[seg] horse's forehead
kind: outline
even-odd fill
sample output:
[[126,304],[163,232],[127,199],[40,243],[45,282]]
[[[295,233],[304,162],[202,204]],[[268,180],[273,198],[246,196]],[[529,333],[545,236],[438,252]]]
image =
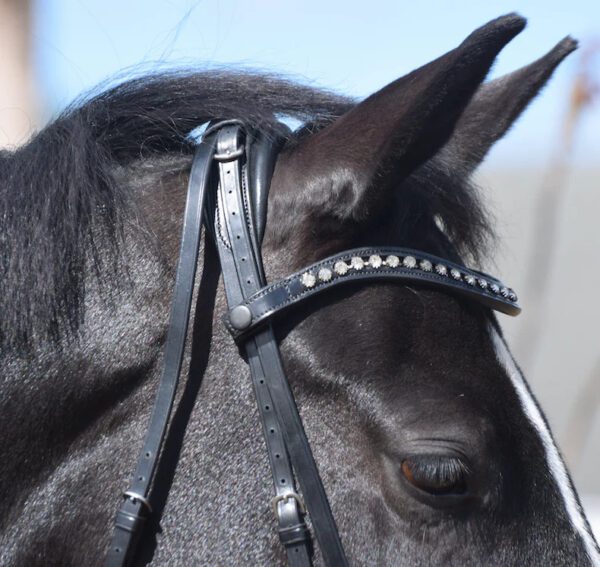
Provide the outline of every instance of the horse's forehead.
[[335,301],[330,299],[318,304],[291,335],[301,337],[304,346],[303,353],[309,352],[322,371],[317,380],[340,374],[350,386],[357,385],[371,390],[370,394],[386,398],[387,413],[402,408],[406,416],[431,410],[432,419],[437,419],[434,408],[444,407],[447,415],[474,412],[480,414],[492,411],[498,400],[510,397],[508,376],[497,360],[489,332],[489,316],[485,310],[476,308],[453,296],[431,290],[389,285],[377,285],[359,290]]
[[[485,310],[449,294],[425,288],[386,284],[377,284],[354,290],[343,291],[336,297],[330,297],[318,304],[308,318],[309,322],[303,325],[309,330],[308,335],[314,349],[326,356],[331,353],[330,347],[337,345],[334,351],[343,354],[348,350],[359,351],[370,359],[378,360],[385,364],[396,361],[401,362],[422,357],[433,360],[443,354],[455,358],[462,358],[471,363],[481,357],[494,359],[493,349],[487,328],[489,316]],[[343,343],[339,343],[340,333],[345,337]]]

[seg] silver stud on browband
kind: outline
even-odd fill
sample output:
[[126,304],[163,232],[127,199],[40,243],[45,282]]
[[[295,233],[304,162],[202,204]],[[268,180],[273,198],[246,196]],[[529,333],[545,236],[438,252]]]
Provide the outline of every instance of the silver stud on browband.
[[400,259],[396,256],[395,255],[391,255],[386,258],[386,263],[388,267],[394,268],[398,267],[400,263]]
[[332,271],[328,268],[321,268],[318,273],[318,279],[323,282],[327,282],[331,280],[332,278]]
[[428,260],[422,260],[419,264],[420,269],[426,272],[431,272],[433,268],[433,267],[432,263]]
[[336,274],[342,276],[346,274],[349,270],[349,266],[343,261],[337,261],[334,265],[334,270]]
[[369,258],[368,262],[371,267],[376,269],[381,267],[383,263],[383,262],[382,258],[378,255],[371,255]]
[[436,273],[442,276],[446,276],[448,272],[447,267],[441,264],[436,264],[435,269]]
[[316,277],[310,272],[306,272],[301,276],[301,280],[303,285],[308,288],[311,288],[315,286],[316,282]]
[[452,278],[456,280],[460,280],[461,279],[461,275],[460,271],[454,268],[453,267],[450,271],[450,274]]
[[466,275],[464,279],[467,284],[473,286],[476,284],[476,279],[474,276],[470,275]]
[[351,258],[351,267],[356,270],[361,270],[364,268],[365,264],[364,260],[360,257],[356,256]]
[[403,266],[411,269],[416,267],[417,265],[417,259],[412,256],[406,256],[403,260]]

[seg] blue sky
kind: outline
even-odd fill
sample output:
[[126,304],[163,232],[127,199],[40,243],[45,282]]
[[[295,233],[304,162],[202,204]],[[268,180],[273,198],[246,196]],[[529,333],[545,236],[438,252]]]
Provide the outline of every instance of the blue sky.
[[[83,92],[124,71],[187,65],[205,68],[216,65],[260,69],[280,72],[310,83],[362,97],[454,47],[476,27],[497,16],[515,9],[529,19],[529,26],[502,52],[491,76],[504,74],[537,58],[568,33],[580,40],[583,48],[594,40],[600,42],[600,0],[530,0],[512,4],[495,0],[396,1],[388,0],[353,1],[199,0],[37,0],[34,37],[36,65],[48,114],[55,113]],[[549,160],[565,109],[568,87],[578,67],[579,54],[575,54],[559,69],[552,82],[509,135],[490,155],[491,164],[542,164]],[[600,152],[600,102],[586,116],[574,153],[579,163],[597,163]],[[600,82],[600,53],[595,62],[596,77]]]

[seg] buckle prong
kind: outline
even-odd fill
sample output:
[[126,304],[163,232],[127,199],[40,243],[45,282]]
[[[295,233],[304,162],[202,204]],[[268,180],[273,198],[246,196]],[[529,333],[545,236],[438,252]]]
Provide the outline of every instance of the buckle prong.
[[135,502],[135,501],[139,501],[141,503],[145,506],[149,513],[152,513],[152,507],[148,499],[142,495],[134,491],[128,490],[123,493],[123,497],[130,499]]
[[213,159],[219,162],[227,162],[232,161],[244,155],[245,151],[245,145],[240,145],[242,146],[232,151],[228,150],[223,153],[216,153],[213,155]]

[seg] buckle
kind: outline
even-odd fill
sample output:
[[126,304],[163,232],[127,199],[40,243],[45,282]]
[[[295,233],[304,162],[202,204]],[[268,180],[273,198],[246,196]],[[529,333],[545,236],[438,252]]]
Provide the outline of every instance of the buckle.
[[227,162],[232,161],[244,155],[245,151],[245,146],[242,144],[240,147],[232,151],[227,149],[224,153],[216,153],[213,155],[213,159],[219,162]]
[[142,495],[134,491],[128,490],[123,493],[123,497],[131,500],[135,503],[137,501],[144,505],[149,513],[152,513],[152,507],[148,499]]
[[284,494],[276,495],[271,501],[273,513],[275,517],[279,520],[281,518],[279,517],[278,504],[281,502],[286,502],[291,499],[295,500],[298,506],[298,508],[301,514],[306,514],[306,508],[303,500],[301,496],[294,492]]

